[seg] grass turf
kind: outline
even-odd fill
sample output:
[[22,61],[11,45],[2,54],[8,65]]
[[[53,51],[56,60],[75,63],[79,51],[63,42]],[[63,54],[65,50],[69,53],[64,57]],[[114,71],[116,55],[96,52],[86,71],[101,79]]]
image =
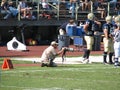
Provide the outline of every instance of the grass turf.
[[[119,90],[120,86],[120,77],[119,79],[120,73],[120,68],[116,68],[112,65],[105,65],[98,63],[94,63],[92,64],[88,64],[70,65],[60,65],[57,67],[51,68],[53,67],[41,67],[37,66],[35,67],[31,66],[25,67],[15,67],[14,69],[8,70],[0,70],[0,90]],[[20,61],[20,63],[32,63],[30,62],[24,62]],[[12,61],[15,63],[19,63],[19,61]]]

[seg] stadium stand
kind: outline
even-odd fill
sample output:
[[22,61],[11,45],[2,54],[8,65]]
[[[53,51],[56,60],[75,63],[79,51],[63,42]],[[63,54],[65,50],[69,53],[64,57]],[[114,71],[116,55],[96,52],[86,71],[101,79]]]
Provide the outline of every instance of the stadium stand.
[[[32,16],[34,16],[34,20],[33,18],[29,19],[25,18],[26,19],[21,18],[21,15],[20,10],[18,13],[15,18],[11,17],[6,20],[3,20],[3,16],[0,12],[0,29],[1,27],[0,33],[0,37],[2,44],[0,44],[1,45],[6,45],[6,44],[13,36],[13,32],[15,36],[16,35],[18,40],[21,40],[21,34],[20,30],[19,25],[23,23],[23,24],[27,24],[26,25],[24,33],[25,37],[26,40],[31,39],[36,40],[36,37],[37,39],[39,35],[39,42],[37,43],[44,44],[49,44],[49,42],[53,40],[57,37],[58,33],[58,27],[71,18],[71,14],[72,12],[70,10],[71,5],[69,0],[46,0],[47,4],[49,5],[49,9],[43,9],[42,5],[42,1],[44,0],[25,0],[27,1],[27,5],[32,8],[31,11]],[[97,11],[96,6],[97,8],[97,4],[95,3],[100,3],[96,1],[102,1],[100,0],[91,0],[92,2],[91,6],[91,10],[86,10],[82,11],[81,8],[81,0],[72,0],[75,1],[75,7],[74,18],[77,24],[79,20],[80,21],[85,22],[83,21],[87,18],[87,14],[91,12],[92,12],[95,14],[99,21],[102,21],[100,22],[104,23],[104,18],[101,18],[101,13]],[[119,14],[120,14],[120,0],[117,1],[116,8],[113,8],[111,4],[107,1],[109,0],[105,0],[103,3],[104,6],[106,11],[106,15],[110,15],[115,16]],[[11,0],[14,2],[14,6],[17,8],[20,0]],[[12,32],[12,36],[11,34]]]

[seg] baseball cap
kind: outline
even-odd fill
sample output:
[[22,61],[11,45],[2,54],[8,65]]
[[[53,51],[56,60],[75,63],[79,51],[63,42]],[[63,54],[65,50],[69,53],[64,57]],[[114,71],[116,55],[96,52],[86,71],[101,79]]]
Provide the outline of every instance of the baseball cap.
[[51,45],[57,45],[59,44],[55,41],[53,41],[52,40]]

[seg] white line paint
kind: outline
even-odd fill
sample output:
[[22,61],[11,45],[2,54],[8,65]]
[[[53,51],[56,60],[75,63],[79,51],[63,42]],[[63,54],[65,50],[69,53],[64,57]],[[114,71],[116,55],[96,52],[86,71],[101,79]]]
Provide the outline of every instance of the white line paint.
[[[65,64],[80,64],[83,59],[82,57],[66,57],[64,63]],[[29,61],[35,62],[33,61],[40,62],[41,62],[41,58],[35,58],[37,57],[29,58],[22,58],[14,57],[10,59],[14,60],[18,60]],[[90,58],[89,58],[91,62],[103,62],[103,57],[101,56],[90,56]],[[61,57],[57,57],[57,59],[56,57],[54,61],[57,63],[63,64],[62,63],[62,58]]]
[[1,87],[16,88],[21,88],[23,90],[67,90],[63,88],[54,87],[52,88],[41,88],[29,87],[25,87],[13,86],[1,85]]

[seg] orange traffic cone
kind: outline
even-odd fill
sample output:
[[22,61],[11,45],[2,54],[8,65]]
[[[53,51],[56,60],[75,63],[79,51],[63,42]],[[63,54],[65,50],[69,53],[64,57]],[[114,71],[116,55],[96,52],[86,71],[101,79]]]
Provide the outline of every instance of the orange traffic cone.
[[13,65],[11,60],[8,58],[4,58],[4,60],[2,66],[2,70],[4,70],[13,69]]

